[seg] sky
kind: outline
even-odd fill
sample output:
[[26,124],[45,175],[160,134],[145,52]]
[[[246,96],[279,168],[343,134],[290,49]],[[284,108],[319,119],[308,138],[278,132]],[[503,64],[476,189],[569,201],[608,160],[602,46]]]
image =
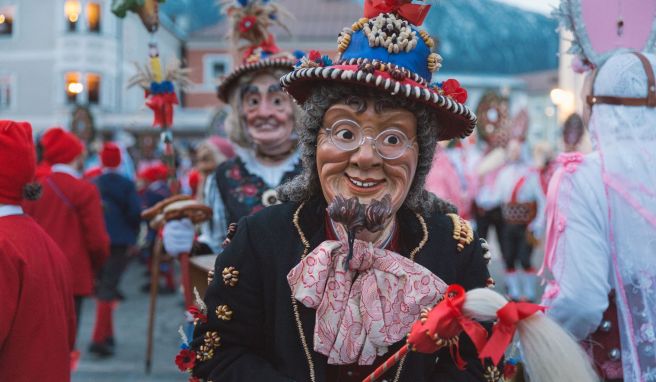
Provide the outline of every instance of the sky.
[[560,0],[496,0],[501,2],[517,6],[528,10],[535,11],[548,15],[552,9],[558,6]]

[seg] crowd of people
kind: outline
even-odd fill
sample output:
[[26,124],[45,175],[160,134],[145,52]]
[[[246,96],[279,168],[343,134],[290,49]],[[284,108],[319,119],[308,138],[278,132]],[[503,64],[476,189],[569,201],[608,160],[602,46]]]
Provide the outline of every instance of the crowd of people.
[[[162,293],[175,293],[181,288],[175,260],[180,254],[217,256],[204,299],[188,309],[194,326],[174,362],[193,381],[359,381],[380,378],[397,381],[504,381],[513,379],[518,360],[531,381],[656,381],[656,278],[653,252],[656,240],[656,174],[653,165],[656,118],[655,55],[623,51],[608,58],[587,77],[584,115],[572,115],[565,123],[560,146],[527,140],[530,123],[525,110],[509,117],[508,100],[496,96],[484,97],[484,125],[466,105],[467,93],[456,80],[431,81],[443,62],[432,37],[420,27],[431,6],[406,3],[365,0],[365,17],[339,32],[337,60],[313,50],[305,54],[280,50],[268,29],[285,13],[274,2],[253,0],[224,3],[231,25],[230,33],[242,62],[220,83],[217,97],[231,109],[225,123],[229,137],[210,136],[194,146],[190,166],[177,158],[174,169],[147,152],[135,159],[120,141],[107,138],[95,151],[71,132],[56,126],[36,135],[28,122],[0,121],[0,368],[0,381],[69,381],[83,345],[76,342],[83,302],[93,296],[97,309],[88,352],[102,358],[116,353],[114,308],[125,298],[119,284],[132,259],[138,259],[151,271],[154,253],[162,247],[167,256],[155,263]],[[167,200],[180,191],[212,209],[212,218],[197,225],[186,219],[169,221],[162,227],[146,224],[140,213]],[[497,287],[487,268],[492,256],[487,240],[493,226],[504,270],[503,288]],[[581,152],[588,134],[593,145],[590,154]],[[532,254],[543,249],[545,254],[541,265]],[[543,295],[539,294],[539,277],[547,284]],[[397,364],[380,370],[390,356]],[[150,291],[151,279],[142,288]]]

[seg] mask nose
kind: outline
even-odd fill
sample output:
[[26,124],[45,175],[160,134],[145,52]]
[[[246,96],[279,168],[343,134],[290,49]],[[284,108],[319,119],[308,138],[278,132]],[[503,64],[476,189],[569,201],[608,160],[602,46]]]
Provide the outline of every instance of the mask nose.
[[352,154],[350,160],[352,164],[361,169],[366,169],[376,167],[382,165],[383,160],[377,152],[374,146],[375,143],[373,139],[366,137],[364,143],[356,150]]

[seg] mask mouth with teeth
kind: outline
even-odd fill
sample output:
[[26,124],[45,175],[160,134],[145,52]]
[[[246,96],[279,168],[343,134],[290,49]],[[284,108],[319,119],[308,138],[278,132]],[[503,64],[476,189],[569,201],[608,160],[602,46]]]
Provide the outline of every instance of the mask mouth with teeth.
[[359,200],[356,196],[347,199],[340,195],[336,195],[334,199],[327,208],[328,213],[331,219],[335,222],[343,225],[348,233],[348,238],[349,252],[345,264],[346,269],[353,254],[353,246],[357,232],[364,230],[374,233],[384,230],[385,222],[391,217],[392,211],[391,198],[389,194],[385,194],[381,201],[374,199],[367,205],[361,204]]

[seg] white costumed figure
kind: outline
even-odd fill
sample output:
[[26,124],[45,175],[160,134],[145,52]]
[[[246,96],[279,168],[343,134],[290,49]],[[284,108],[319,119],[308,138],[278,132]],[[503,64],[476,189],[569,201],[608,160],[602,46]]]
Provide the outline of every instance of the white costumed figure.
[[[547,206],[547,234],[545,264],[553,276],[546,290],[543,303],[549,307],[547,313],[582,341],[598,329],[608,332],[616,330],[614,320],[603,313],[616,302],[621,348],[595,349],[595,345],[589,346],[601,373],[608,379],[623,378],[627,381],[655,381],[656,377],[656,214],[656,98],[653,69],[656,65],[656,57],[651,54],[639,55],[631,53],[613,55],[598,70],[588,102],[592,104],[589,128],[595,151],[585,156],[577,153],[569,154],[562,159],[563,165],[554,176],[550,185]],[[612,290],[614,298],[609,299]]]

